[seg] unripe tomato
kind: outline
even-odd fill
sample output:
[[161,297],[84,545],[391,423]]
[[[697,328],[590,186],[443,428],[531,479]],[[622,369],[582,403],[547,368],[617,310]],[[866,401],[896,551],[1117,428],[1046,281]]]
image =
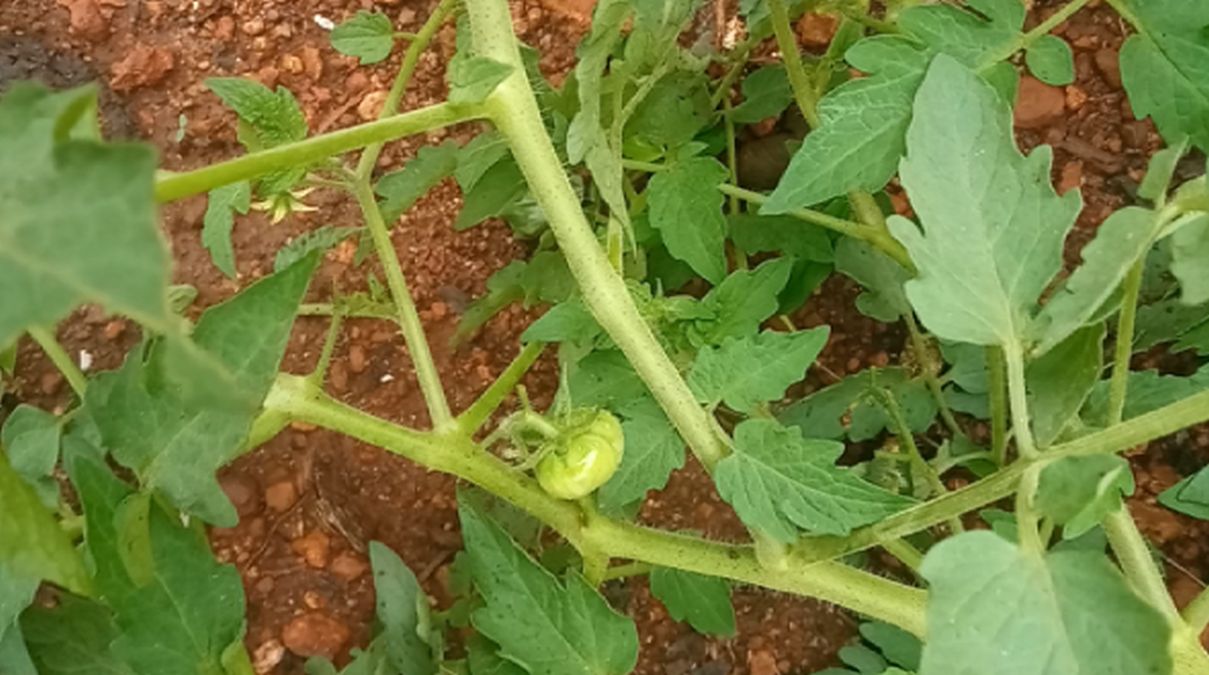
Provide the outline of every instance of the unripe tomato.
[[624,449],[624,435],[621,425],[613,415],[605,411],[595,411],[582,422],[569,427],[558,438],[550,440],[544,451],[548,452],[536,466],[536,475],[539,483],[547,493],[559,499],[574,500],[592,493],[609,480],[620,464]]

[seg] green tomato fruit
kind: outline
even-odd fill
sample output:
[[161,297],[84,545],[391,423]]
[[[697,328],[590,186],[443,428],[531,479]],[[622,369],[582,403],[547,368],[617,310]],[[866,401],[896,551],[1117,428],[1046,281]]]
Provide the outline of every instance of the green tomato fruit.
[[548,453],[536,466],[536,475],[540,485],[550,495],[563,500],[574,500],[592,493],[609,480],[620,464],[624,449],[624,433],[618,420],[608,412],[598,411],[587,422],[572,427],[558,438],[550,441],[551,447],[543,449]]

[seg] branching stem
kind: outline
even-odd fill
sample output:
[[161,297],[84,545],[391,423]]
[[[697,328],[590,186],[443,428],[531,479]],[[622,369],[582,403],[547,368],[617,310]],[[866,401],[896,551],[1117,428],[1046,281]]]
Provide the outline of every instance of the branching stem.
[[545,347],[545,343],[533,342],[524,346],[518,355],[491,385],[459,416],[457,421],[460,429],[468,436],[473,436],[499,407],[536,361]]

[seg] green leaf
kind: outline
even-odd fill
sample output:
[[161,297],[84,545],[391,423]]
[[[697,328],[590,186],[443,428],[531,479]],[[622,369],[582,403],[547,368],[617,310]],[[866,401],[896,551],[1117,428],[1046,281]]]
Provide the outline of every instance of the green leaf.
[[235,224],[234,213],[247,214],[251,205],[251,188],[247,182],[239,182],[217,188],[209,193],[207,207],[204,217],[201,238],[203,246],[208,250],[215,266],[227,276],[233,279],[236,275],[235,258],[231,240],[231,233]]
[[478,134],[457,152],[457,165],[454,171],[455,178],[463,192],[470,192],[487,171],[510,154],[509,144],[496,130]]
[[602,329],[582,301],[575,299],[554,306],[528,327],[521,336],[522,342],[588,342],[602,334]]
[[485,604],[472,614],[474,626],[483,635],[500,645],[500,655],[520,665],[534,675],[622,675],[631,671],[637,663],[638,639],[634,623],[610,608],[601,596],[578,575],[572,572],[564,585],[536,563],[497,526],[465,502],[459,502],[459,511],[471,574]]
[[1045,35],[1029,46],[1026,52],[1026,61],[1029,69],[1036,78],[1048,84],[1056,86],[1063,86],[1071,84],[1075,78],[1075,71],[1072,51],[1069,45],[1065,40],[1053,35]]
[[4,627],[0,627],[0,671],[8,675],[39,675],[27,651],[23,634],[20,626],[13,625],[4,630]]
[[766,532],[781,542],[790,543],[798,537],[799,529],[818,534],[844,535],[856,528],[877,521],[910,505],[912,500],[883,490],[834,464],[843,451],[843,445],[833,441],[803,438],[800,429],[782,426],[774,420],[754,419],[742,422],[735,429],[735,451],[716,466],[715,481],[721,497],[733,506],[745,525]]
[[464,230],[474,226],[489,218],[497,217],[521,201],[527,191],[527,185],[519,167],[510,156],[494,163],[482,173],[469,189],[463,184],[463,206],[454,225],[456,230]]
[[131,353],[120,370],[98,376],[90,385],[84,403],[99,427],[104,443],[119,463],[135,471],[143,485],[161,490],[180,508],[222,527],[236,524],[236,512],[218,485],[213,473],[237,454],[277,372],[297,310],[318,258],[312,256],[251,286],[228,301],[206,311],[193,331],[193,339],[198,347],[230,372],[247,404],[216,408],[188,397],[174,381],[164,382],[161,373],[172,353],[159,343]]
[[449,76],[449,90],[448,102],[457,105],[468,105],[481,103],[514,71],[512,66],[481,55],[477,55],[455,60],[451,66]]
[[377,63],[387,58],[392,50],[394,43],[394,30],[390,19],[382,13],[359,10],[354,16],[335,27],[331,32],[330,38],[333,48],[342,54],[359,58],[361,65]]
[[346,239],[363,231],[362,227],[344,227],[324,226],[314,230],[307,232],[291,241],[276,252],[274,263],[274,272],[280,272],[292,266],[312,253],[317,251],[322,254]]
[[31,657],[42,675],[77,675],[84,673],[99,675],[135,675],[133,671],[120,659],[112,653],[110,646],[119,636],[119,631],[110,610],[97,602],[64,593],[54,609],[35,606],[26,611],[21,618],[21,625]]
[[1153,202],[1159,201],[1167,195],[1180,160],[1187,153],[1188,147],[1187,139],[1180,139],[1180,141],[1156,153],[1151,157],[1146,174],[1138,189],[1138,196]]
[[[1205,331],[1209,324],[1209,303],[1196,306],[1186,306],[1177,298],[1167,298],[1151,304],[1140,306],[1137,313],[1135,333],[1134,352],[1144,351],[1156,345],[1169,342],[1179,341],[1172,350],[1173,354],[1184,349],[1196,348],[1198,331]],[[1209,342],[1198,351],[1205,354],[1209,349]]]
[[[1136,371],[1129,374],[1123,418],[1127,420],[1161,408],[1205,390],[1209,388],[1209,367],[1203,367],[1196,373],[1188,377],[1181,376],[1161,375],[1155,371]],[[1100,381],[1083,409],[1082,415],[1088,424],[1103,425],[1107,417],[1109,392],[1109,381]]]
[[1179,280],[1181,289],[1181,301],[1187,305],[1198,305],[1209,301],[1209,213],[1203,215],[1177,229],[1171,237],[1171,247],[1172,257],[1171,272]]
[[761,323],[773,315],[779,307],[778,295],[785,286],[792,270],[793,260],[789,258],[779,258],[765,262],[751,270],[739,270],[729,275],[702,299],[701,308],[708,315],[716,318],[702,322],[699,328],[703,343],[719,345],[729,337],[740,338],[756,334]]
[[58,462],[60,431],[59,419],[55,415],[32,406],[21,404],[9,414],[0,433],[0,446],[7,455],[12,469],[28,481],[49,476]]
[[208,78],[205,83],[248,126],[247,133],[241,134],[241,140],[253,151],[302,140],[306,137],[308,130],[306,119],[293,94],[286,88],[279,86],[275,92],[254,80],[246,78]]
[[651,593],[666,606],[671,617],[677,621],[687,621],[698,633],[728,637],[736,633],[735,613],[731,603],[729,583],[725,579],[664,567],[655,567],[649,575]]
[[901,13],[898,22],[902,30],[937,52],[951,56],[973,70],[991,65],[983,62],[989,54],[1009,56],[1020,45],[1021,33],[1025,17],[1025,6],[1018,0],[968,0],[967,5],[983,16],[952,5],[922,5],[909,8]]
[[769,118],[780,116],[793,100],[793,93],[784,65],[771,65],[762,67],[748,74],[743,80],[741,86],[743,97],[742,103],[732,109],[730,115],[733,122],[739,124],[754,124]]
[[1106,331],[1103,324],[1096,324],[1077,331],[1044,356],[1030,363],[1025,370],[1034,437],[1039,447],[1045,448],[1058,439],[1069,423],[1075,419],[1101,376],[1103,367],[1103,343]]
[[804,378],[806,370],[815,360],[829,338],[829,329],[824,326],[816,329],[789,333],[766,331],[755,336],[728,339],[718,348],[706,347],[699,352],[687,381],[699,401],[711,407],[723,402],[734,410],[750,414],[759,404],[781,399],[790,385]]
[[520,667],[502,658],[496,653],[498,647],[480,635],[476,633],[468,642],[468,662],[470,675],[526,675],[527,671]]
[[71,541],[54,517],[42,504],[34,490],[14,471],[5,455],[0,452],[0,611],[0,632],[8,625],[22,607],[20,597],[28,593],[24,601],[30,600],[39,580],[47,580],[79,593],[87,593],[92,587],[91,579]]
[[867,243],[850,237],[844,237],[836,244],[835,259],[836,270],[860,283],[866,289],[856,298],[856,307],[862,314],[883,322],[894,322],[912,312],[903,286],[911,277],[910,271]]
[[[98,590],[112,609],[119,634],[111,652],[140,675],[194,675],[198,673],[222,673],[223,654],[242,641],[244,626],[244,599],[239,575],[233,566],[216,564],[201,529],[181,527],[179,518],[152,502],[146,520],[123,520],[120,516],[124,504],[140,497],[113,475],[103,462],[78,445],[65,450],[67,470],[82,500],[86,517],[85,541],[95,567]],[[147,573],[130,574],[124,542],[143,538],[149,545]]]
[[901,166],[901,179],[926,231],[904,218],[892,215],[889,224],[892,234],[905,245],[919,269],[919,277],[906,283],[907,295],[925,325],[943,339],[986,345],[1018,345],[1038,297],[1061,267],[1064,238],[1080,210],[1081,198],[1075,190],[1059,198],[1050,183],[1051,150],[1045,145],[1027,157],[1021,155],[1013,140],[1011,112],[990,86],[954,59],[941,55],[936,57],[916,98],[915,115],[908,132],[908,154]]
[[678,148],[690,142],[713,119],[713,106],[710,100],[710,82],[704,74],[695,70],[677,70],[661,78],[635,109],[625,126],[624,133],[626,143],[637,142],[652,148]]
[[1127,207],[1113,213],[1099,228],[1095,239],[1084,247],[1082,252],[1083,262],[1066,281],[1057,289],[1036,320],[1034,330],[1038,335],[1038,344],[1034,350],[1035,355],[1043,354],[1057,345],[1089,321],[1117,290],[1129,271],[1152,244],[1156,218],[1154,211],[1136,207]]
[[1122,508],[1122,497],[1130,495],[1134,492],[1134,479],[1128,461],[1115,455],[1096,455],[1084,457],[1067,457],[1046,466],[1042,471],[1035,499],[1037,507],[1044,515],[1063,527],[1063,539],[1074,539],[1098,526],[1104,517]]
[[382,637],[390,663],[397,672],[428,675],[437,671],[429,641],[430,623],[428,600],[412,572],[392,550],[378,541],[370,542],[369,553],[373,568],[378,620],[382,627]]
[[1043,557],[1020,549],[989,531],[964,533],[940,543],[928,553],[921,570],[930,587],[927,615],[928,633],[920,675],[1073,675],[1127,675],[1171,673],[1172,663],[1168,648],[1171,631],[1169,621],[1134,593],[1102,553],[1066,550]]
[[[463,150],[454,141],[448,140],[439,145],[421,147],[415,158],[407,162],[402,169],[390,173],[380,178],[375,187],[376,193],[383,198],[380,203],[383,216],[387,223],[393,223],[415,203],[422,196],[457,170]],[[496,159],[502,159],[503,152]]]
[[1161,493],[1158,498],[1159,502],[1170,509],[1203,520],[1209,520],[1209,467],[1206,467]]
[[648,192],[651,225],[659,231],[670,253],[675,257],[686,262],[700,275],[714,284],[720,283],[726,276],[725,244],[727,225],[722,209],[725,197],[716,188],[729,175],[725,167],[714,159],[697,157],[676,163],[666,171],[657,173],[651,177]]
[[[641,388],[640,398],[626,398],[609,406],[625,417],[622,424],[625,441],[625,450],[620,464],[613,475],[597,494],[599,507],[606,512],[616,512],[645,498],[648,491],[662,489],[673,471],[684,466],[685,458],[684,443],[659,406],[645,390],[645,385],[638,381],[637,386]],[[573,396],[581,390],[572,387]],[[573,399],[578,406],[581,399],[577,397]]]
[[812,206],[855,189],[870,191],[881,190],[895,173],[905,149],[904,136],[911,118],[912,102],[928,62],[928,54],[906,39],[884,36],[864,40],[853,46],[844,57],[853,67],[871,75],[851,80],[828,93],[819,103],[820,126],[806,137],[769,200],[761,209],[762,214],[782,214],[797,208]]
[[1209,65],[1209,42],[1204,31],[1209,22],[1209,16],[1204,5],[1176,0],[1127,0],[1123,3],[1131,12],[1137,33],[1129,38],[1121,48],[1120,61],[1122,80],[1135,115],[1140,119],[1150,116],[1166,140],[1173,144],[1186,136],[1201,150],[1209,150]]
[[922,645],[919,638],[893,625],[879,622],[864,622],[859,627],[859,632],[864,639],[878,648],[887,660],[899,666],[912,670],[918,669],[921,657]]
[[54,324],[80,304],[93,301],[113,312],[125,314],[154,329],[164,329],[170,320],[165,291],[169,277],[169,255],[158,226],[153,194],[155,153],[148,145],[106,144],[64,137],[65,132],[94,101],[95,91],[84,88],[52,95],[37,85],[15,84],[0,99],[0,231],[0,286],[5,292],[0,307],[0,345],[8,346],[29,326]]
[[841,439],[846,437],[857,442],[872,439],[892,425],[892,420],[875,394],[879,390],[888,390],[896,399],[912,432],[923,433],[931,426],[938,412],[936,404],[922,381],[911,379],[904,368],[867,369],[816,392],[784,408],[777,416],[783,424],[800,428],[805,433],[816,438]]
[[834,262],[835,254],[831,239],[822,228],[807,224],[800,220],[789,216],[764,216],[748,213],[729,216],[729,227],[732,240],[744,253],[751,254],[766,252],[778,252],[805,260],[824,263]]
[[52,473],[58,461],[61,429],[59,418],[38,408],[22,404],[13,411],[5,422],[0,437],[0,446],[7,455],[12,468],[37,492],[42,503],[49,509],[57,509],[60,497],[60,488]]
[[[239,139],[249,153],[303,140],[308,134],[307,120],[296,99],[288,89],[279,86],[274,92],[255,80],[243,78],[209,78],[204,82],[240,118]],[[258,191],[265,195],[276,195],[288,191],[305,176],[306,166],[300,166],[275,171],[259,178]]]

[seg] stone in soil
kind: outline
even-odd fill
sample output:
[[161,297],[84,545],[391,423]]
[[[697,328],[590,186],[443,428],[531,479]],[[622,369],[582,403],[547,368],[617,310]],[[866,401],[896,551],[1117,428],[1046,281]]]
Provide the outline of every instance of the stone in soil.
[[264,500],[269,509],[278,512],[283,512],[291,508],[297,501],[298,497],[296,487],[292,481],[286,480],[274,484],[265,490]]
[[348,551],[339,554],[332,561],[329,570],[332,574],[346,582],[352,582],[364,575],[369,570],[369,565],[364,558]]
[[113,90],[119,92],[126,92],[139,88],[159,84],[174,67],[175,59],[172,51],[164,48],[139,45],[130,50],[125,57],[112,66],[110,84]]
[[295,654],[304,657],[320,656],[329,659],[334,659],[344,647],[350,637],[350,628],[342,622],[320,611],[312,611],[297,617],[286,624],[282,631],[281,640],[285,647]]
[[321,531],[317,530],[291,541],[291,549],[302,558],[310,567],[321,569],[327,566],[330,555],[330,537]]
[[1066,97],[1063,89],[1045,84],[1029,76],[1023,76],[1020,82],[1015,109],[1015,125],[1021,129],[1039,129],[1050,125],[1062,118],[1066,107]]

